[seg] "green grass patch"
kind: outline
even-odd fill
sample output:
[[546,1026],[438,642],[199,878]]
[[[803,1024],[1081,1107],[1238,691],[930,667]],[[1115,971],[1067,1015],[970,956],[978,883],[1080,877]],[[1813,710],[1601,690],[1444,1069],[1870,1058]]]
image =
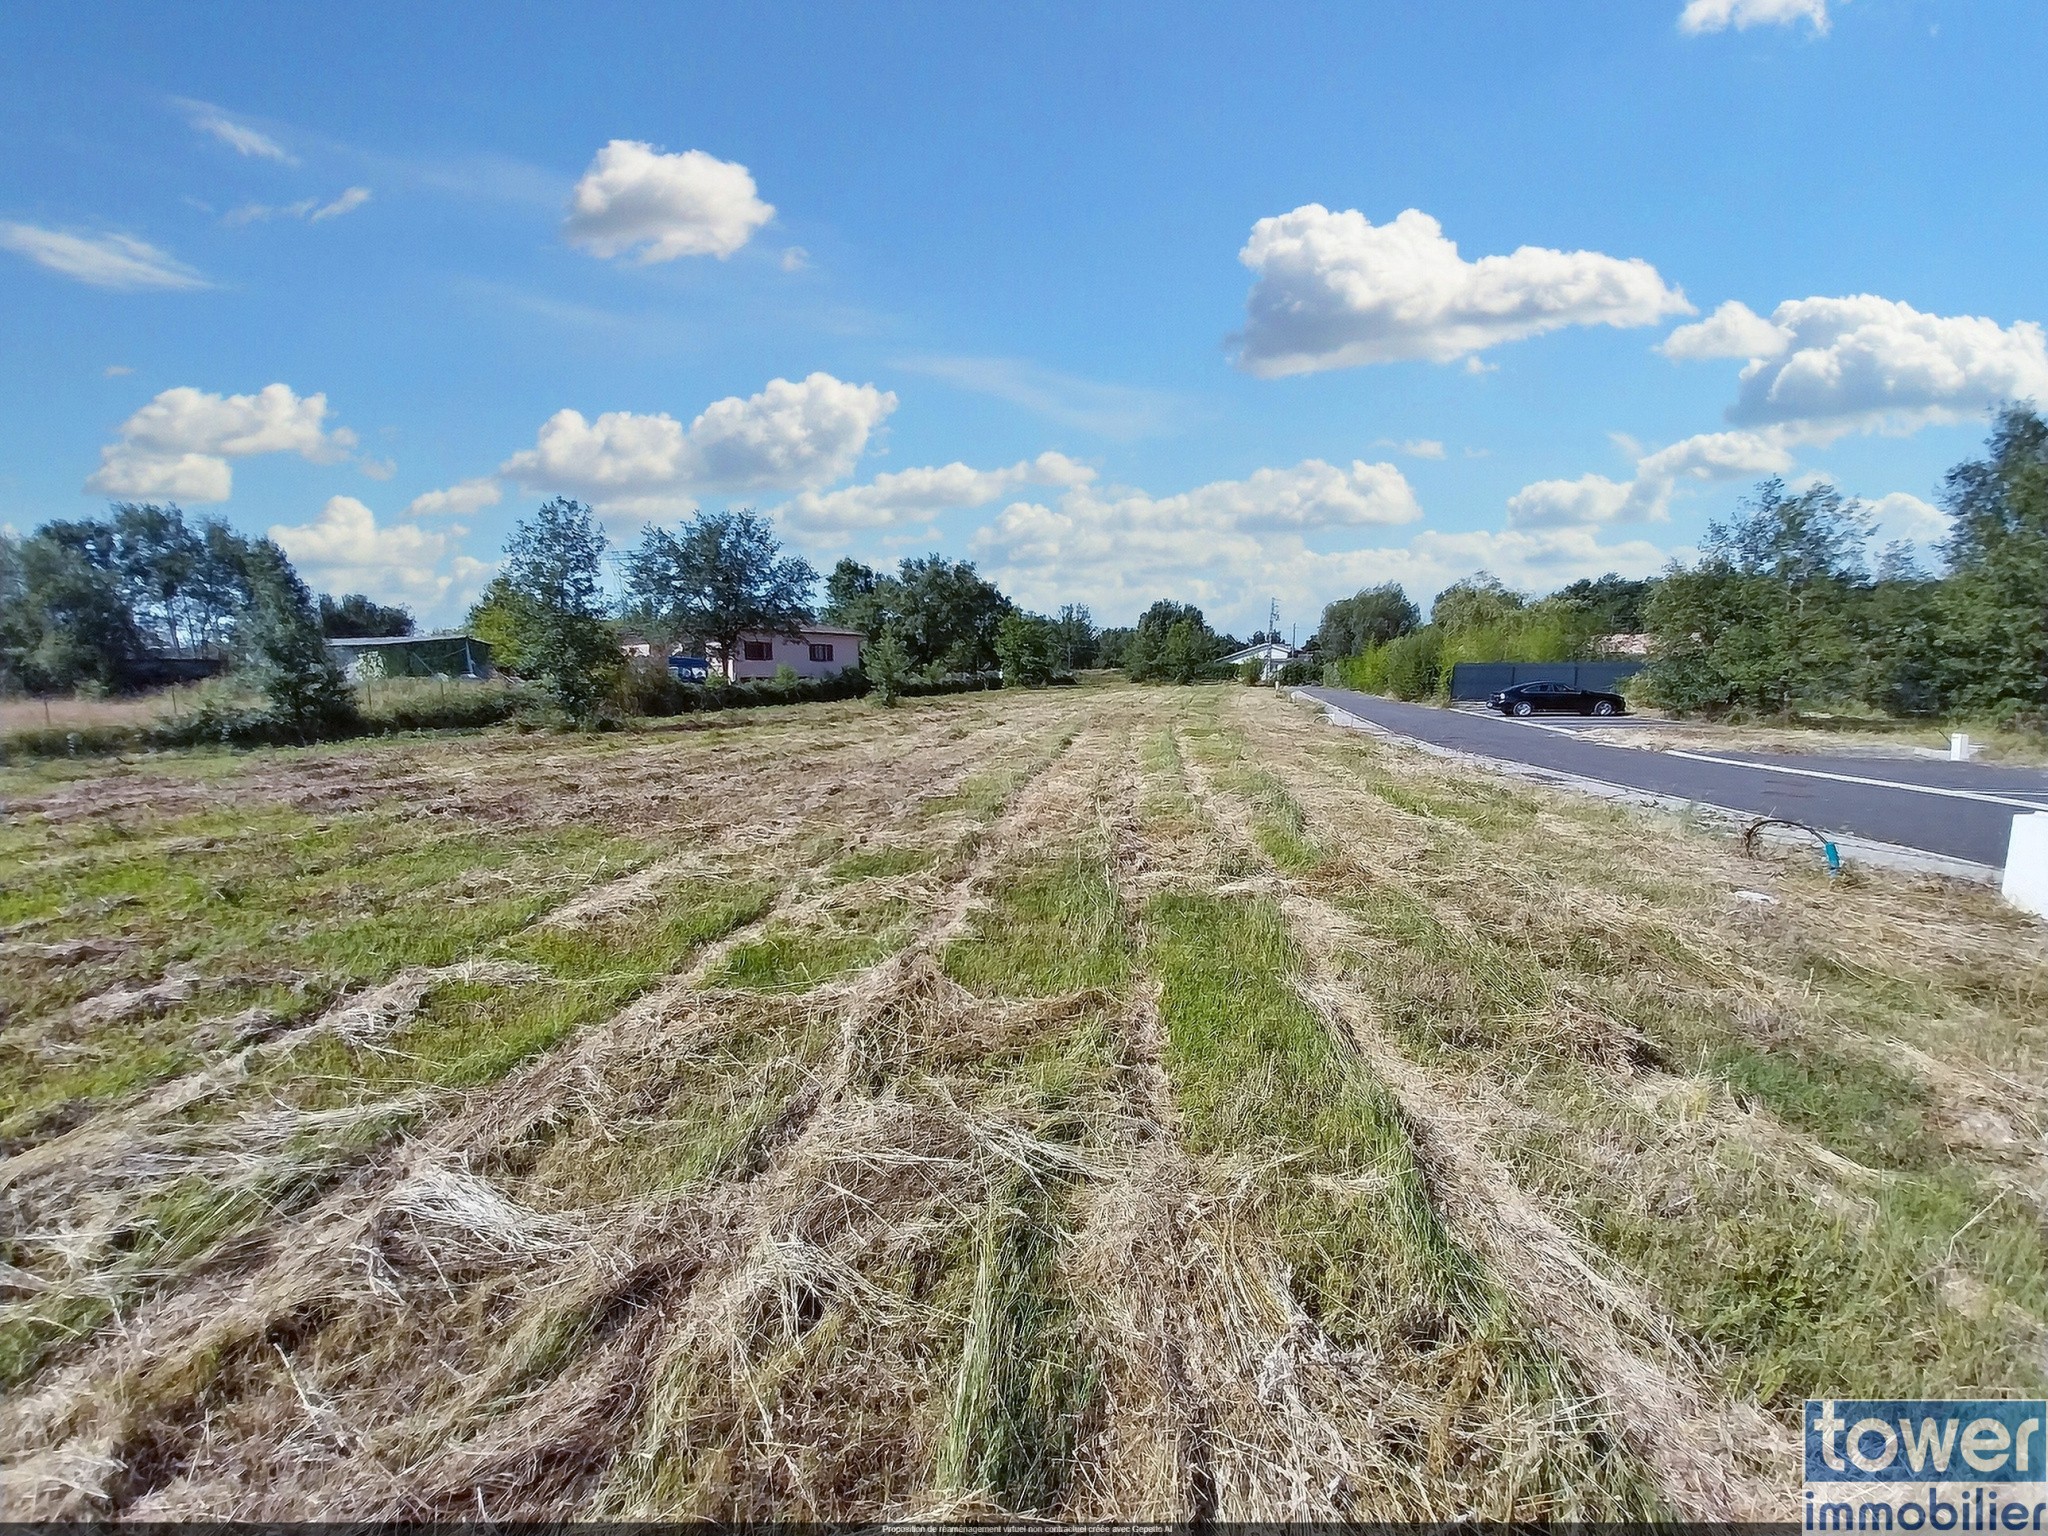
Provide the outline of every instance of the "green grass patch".
[[837,882],[847,883],[872,878],[887,878],[922,872],[933,867],[941,857],[940,850],[909,845],[891,845],[847,855],[832,863],[829,870],[830,878]]
[[[68,966],[15,957],[0,961],[0,984],[17,1019],[29,1026],[0,1046],[0,1143],[33,1140],[85,1107],[110,1102],[198,1064],[209,1047],[201,1023],[258,1006],[293,1022],[316,1013],[347,988],[379,982],[406,966],[441,965],[486,952],[591,880],[635,867],[654,852],[647,844],[576,826],[500,836],[442,831],[431,823],[365,811],[322,823],[297,812],[273,810],[180,818],[142,838],[98,839],[28,870],[0,901],[14,921],[36,921],[36,941],[113,937],[128,947],[109,963]],[[156,983],[175,967],[194,974],[193,994],[183,1002],[97,1023],[71,1012],[89,996]]]
[[1004,808],[1019,789],[1055,760],[1073,739],[1074,731],[1070,729],[1029,749],[1021,758],[969,776],[954,793],[926,800],[921,809],[928,817],[960,812],[975,821],[990,821]]
[[[1162,982],[1161,1013],[1167,1036],[1167,1064],[1189,1149],[1204,1154],[1307,1158],[1307,1170],[1373,1182],[1379,1195],[1338,1205],[1293,1177],[1278,1198],[1318,1209],[1281,1213],[1305,1306],[1332,1332],[1347,1335],[1407,1297],[1424,1296],[1449,1312],[1474,1321],[1491,1307],[1474,1266],[1437,1220],[1394,1102],[1338,1045],[1287,983],[1298,964],[1282,918],[1271,902],[1168,893],[1147,905],[1148,965]],[[1346,1256],[1354,1248],[1374,1262],[1354,1265]]]
[[934,1456],[934,1482],[943,1493],[985,1493],[1008,1511],[1052,1512],[1071,1478],[1075,1443],[1098,1386],[1099,1370],[1082,1337],[1078,1316],[1057,1270],[1063,1218],[1057,1193],[1018,1179],[990,1200],[971,1237],[972,1283],[960,1352]]
[[1495,1048],[1524,1037],[1533,1024],[1539,1033],[1553,999],[1550,977],[1536,955],[1445,922],[1427,899],[1396,885],[1374,884],[1342,894],[1337,904],[1360,920],[1367,932],[1391,947],[1353,956],[1350,977],[1371,990],[1386,1030],[1421,1057],[1439,1057],[1477,1048]]
[[1720,1169],[1669,1170],[1668,1178],[1687,1190],[1689,1207],[1679,1214],[1596,1184],[1578,1189],[1581,1216],[1600,1245],[1652,1280],[1666,1305],[1722,1360],[1725,1389],[1789,1412],[1805,1397],[1911,1398],[1960,1393],[2041,1395],[2048,1380],[2038,1345],[2048,1313],[2048,1282],[2037,1215],[2014,1195],[2000,1195],[1958,1167],[1875,1183],[1871,1203],[1814,1200],[1810,1174],[1738,1162]]
[[[768,887],[744,882],[697,881],[674,888],[652,920],[637,915],[605,929],[529,931],[493,948],[496,957],[526,960],[544,972],[533,982],[492,985],[453,981],[431,991],[417,1016],[386,1040],[362,1049],[326,1035],[262,1064],[234,1099],[213,1100],[197,1113],[218,1121],[240,1103],[283,1100],[306,1112],[377,1103],[422,1086],[465,1088],[492,1082],[583,1026],[607,1017],[683,963],[703,944],[760,915],[772,897]],[[133,1196],[115,1249],[92,1271],[86,1296],[61,1283],[54,1292],[0,1311],[0,1372],[13,1369],[23,1381],[113,1314],[107,1297],[125,1303],[207,1261],[220,1246],[248,1229],[308,1203],[340,1171],[384,1144],[410,1121],[397,1107],[293,1140],[242,1183],[188,1178]],[[30,1268],[34,1258],[24,1247],[0,1245],[0,1257]]]
[[948,946],[943,961],[949,976],[983,995],[1006,997],[1049,997],[1090,988],[1120,988],[1129,973],[1129,941],[1120,904],[1100,860],[1076,851],[1055,862],[1032,865],[1007,872],[990,887],[987,909],[976,912],[969,934]]
[[704,945],[759,917],[773,897],[770,887],[752,882],[699,880],[682,882],[668,892],[654,915],[630,914],[607,925],[589,928],[534,928],[493,949],[494,956],[534,964],[544,973],[541,981],[497,985],[454,981],[435,989],[414,1020],[374,1050],[359,1051],[334,1038],[317,1038],[265,1070],[265,1078],[308,1079],[328,1083],[331,1095],[351,1100],[407,1083],[462,1088],[490,1082],[588,1023],[608,1016],[681,967]]
[[1744,1100],[1763,1107],[1782,1122],[1813,1135],[1833,1151],[1867,1166],[1900,1170],[1929,1170],[1949,1161],[1938,1137],[1931,1134],[1925,1117],[1932,1100],[1924,1081],[1893,1069],[1867,1054],[1832,1051],[1808,1040],[1794,1039],[1765,1050],[1745,1043],[1727,1043],[1714,1051],[1708,1067]]
[[914,914],[908,902],[892,900],[828,914],[814,927],[772,922],[759,938],[736,946],[706,984],[748,990],[779,992],[800,991],[871,965],[902,947],[914,930]]
[[[1297,1303],[1334,1340],[1394,1351],[1426,1378],[1468,1355],[1486,1385],[1475,1395],[1521,1403],[1579,1428],[1549,1437],[1542,1462],[1502,1496],[1515,1511],[1639,1518],[1659,1508],[1653,1481],[1600,1425],[1570,1409],[1583,1392],[1564,1363],[1529,1342],[1503,1294],[1439,1220],[1396,1101],[1335,1039],[1289,985],[1298,963],[1280,913],[1268,900],[1230,901],[1208,895],[1162,894],[1146,906],[1146,963],[1160,981],[1167,1065],[1189,1150],[1248,1172],[1257,1200],[1251,1208],[1285,1261]],[[1421,1435],[1441,1441],[1452,1427],[1448,1419]],[[1472,1393],[1445,1380],[1420,1390]],[[1418,1355],[1416,1337],[1432,1342]]]

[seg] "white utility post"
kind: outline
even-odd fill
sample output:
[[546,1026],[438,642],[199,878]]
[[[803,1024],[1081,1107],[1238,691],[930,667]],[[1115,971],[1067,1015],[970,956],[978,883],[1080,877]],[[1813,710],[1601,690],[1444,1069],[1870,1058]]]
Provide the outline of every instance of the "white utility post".
[[2007,901],[2040,917],[2048,918],[2048,811],[2017,814],[2012,821],[2007,858],[2003,876],[2002,893]]

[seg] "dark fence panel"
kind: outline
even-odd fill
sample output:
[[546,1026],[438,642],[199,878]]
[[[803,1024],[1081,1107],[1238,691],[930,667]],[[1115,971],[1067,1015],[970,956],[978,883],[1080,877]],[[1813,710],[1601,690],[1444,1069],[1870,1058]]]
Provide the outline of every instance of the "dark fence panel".
[[1559,683],[1594,691],[1615,691],[1620,681],[1643,669],[1641,660],[1628,661],[1537,663],[1458,663],[1453,666],[1449,697],[1454,701],[1483,701],[1495,692],[1522,683],[1541,681]]

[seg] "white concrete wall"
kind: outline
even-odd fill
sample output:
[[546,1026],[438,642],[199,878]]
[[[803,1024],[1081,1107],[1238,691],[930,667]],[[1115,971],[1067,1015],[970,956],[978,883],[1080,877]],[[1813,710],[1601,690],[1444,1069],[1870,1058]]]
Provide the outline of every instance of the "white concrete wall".
[[[859,662],[861,641],[857,636],[841,634],[808,634],[801,640],[763,634],[742,636],[739,656],[730,675],[736,680],[772,679],[782,665],[787,665],[801,677],[819,678],[832,676]],[[772,652],[771,660],[745,660],[745,643],[749,640],[768,643]],[[832,645],[834,655],[830,661],[811,661],[809,651],[811,643]]]
[[2011,825],[2008,854],[2003,876],[2002,891],[2007,901],[2038,916],[2048,918],[2048,812],[2016,814]]

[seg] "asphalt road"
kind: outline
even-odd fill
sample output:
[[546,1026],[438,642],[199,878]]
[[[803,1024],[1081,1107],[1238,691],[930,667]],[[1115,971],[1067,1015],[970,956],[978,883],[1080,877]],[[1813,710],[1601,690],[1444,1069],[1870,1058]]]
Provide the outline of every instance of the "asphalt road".
[[1500,717],[1408,704],[1340,689],[1312,687],[1301,691],[1398,734],[1439,746],[1754,815],[1792,818],[1835,836],[1858,837],[1996,867],[2004,865],[2012,817],[2029,806],[2048,810],[2048,772],[2002,766],[1844,756],[1677,752],[1610,746],[1581,734],[1539,729]]

